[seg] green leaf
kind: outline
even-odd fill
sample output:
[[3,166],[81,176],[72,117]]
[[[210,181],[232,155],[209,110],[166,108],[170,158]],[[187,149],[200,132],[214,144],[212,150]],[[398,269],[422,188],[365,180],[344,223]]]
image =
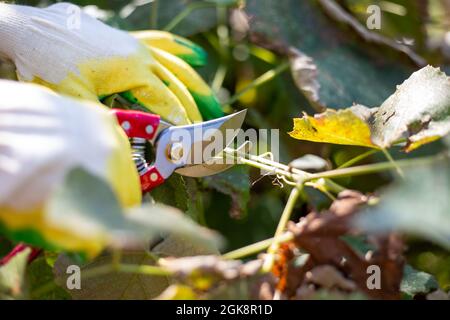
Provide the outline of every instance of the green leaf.
[[83,237],[105,239],[111,244],[127,243],[130,238],[136,241],[146,241],[163,233],[176,234],[184,237],[186,241],[190,241],[199,246],[214,247],[220,246],[222,240],[217,234],[197,225],[189,218],[174,208],[162,205],[149,205],[128,209],[126,214],[124,214],[112,190],[103,180],[92,175],[80,168],[70,171],[61,187],[56,190],[49,203],[47,212],[53,223],[61,227],[76,233]]
[[375,247],[369,243],[366,238],[362,236],[352,235],[346,235],[341,237],[341,239],[345,241],[351,248],[357,252],[362,255],[365,255],[369,250],[375,251],[377,247]]
[[450,79],[444,72],[430,66],[427,66],[411,75],[411,77],[398,87],[395,93],[384,102],[373,116],[374,118],[371,124],[372,132],[372,141],[379,146],[383,148],[388,147],[397,141],[406,137],[408,140],[407,151],[413,150],[423,144],[437,139],[444,136],[450,132]]
[[248,166],[241,165],[237,165],[224,172],[208,177],[204,178],[205,185],[231,197],[232,203],[230,211],[230,215],[237,218],[245,215],[250,195],[250,189],[249,170]]
[[99,235],[106,235],[121,231],[125,231],[127,224],[121,208],[112,190],[104,180],[91,174],[82,168],[75,168],[68,173],[63,182],[55,191],[51,197],[48,203],[46,212],[48,217],[54,224],[85,237],[95,237]]
[[413,297],[417,294],[426,294],[439,288],[439,286],[435,278],[431,275],[425,272],[419,271],[415,269],[409,265],[405,265],[403,277],[400,287],[401,292],[406,294],[411,297]]
[[[95,268],[108,267],[112,262],[112,256],[108,254],[104,254],[88,264],[81,267],[81,289],[68,290],[66,285],[67,279],[70,274],[66,273],[67,267],[76,263],[65,255],[61,255],[55,263],[54,272],[57,278],[57,283],[67,291],[73,299],[92,300],[107,300],[151,299],[159,295],[170,283],[167,277],[109,271],[98,276],[84,279],[82,277]],[[124,251],[121,258],[122,263],[137,265],[155,265],[155,259],[143,250]]]
[[[60,287],[56,284],[53,273],[52,268],[47,262],[47,258],[41,256],[35,260],[28,266],[26,276],[28,286],[29,290],[32,295],[31,298],[41,300],[63,300],[70,299],[70,295]],[[52,285],[52,289],[36,296],[32,292],[39,292],[39,288]]]
[[[379,106],[391,93],[396,84],[402,82],[414,70],[410,65],[399,63],[399,59],[393,59],[398,53],[384,46],[368,46],[364,40],[355,38],[353,33],[341,27],[324,13],[316,0],[285,0],[281,1],[263,0],[247,0],[244,10],[251,17],[250,32],[255,36],[251,39],[258,44],[268,42],[268,47],[278,47],[272,44],[282,44],[286,47],[294,47],[313,59],[313,63],[317,66],[317,80],[320,85],[319,96],[321,102],[325,105],[332,108],[338,108],[351,105],[355,102],[370,106]],[[392,57],[387,52],[393,53]]]
[[380,204],[367,210],[356,219],[357,226],[367,231],[376,232],[397,231],[415,235],[434,242],[450,249],[450,197],[450,163],[448,159],[436,161],[433,165],[418,167],[405,171],[405,178],[382,192]]
[[150,193],[153,199],[158,202],[175,207],[179,209],[184,212],[188,210],[188,194],[185,181],[182,176],[177,174],[172,174],[162,185],[157,188],[153,189]]
[[24,296],[24,292],[25,272],[28,260],[28,257],[32,250],[28,248],[17,254],[12,258],[4,265],[0,267],[0,299],[8,299],[21,298]]
[[199,184],[195,178],[185,177],[186,186],[186,190],[188,194],[188,199],[187,206],[188,204],[188,209],[186,213],[195,221],[202,225],[206,225],[204,218],[204,209],[203,196],[202,192],[199,187]]

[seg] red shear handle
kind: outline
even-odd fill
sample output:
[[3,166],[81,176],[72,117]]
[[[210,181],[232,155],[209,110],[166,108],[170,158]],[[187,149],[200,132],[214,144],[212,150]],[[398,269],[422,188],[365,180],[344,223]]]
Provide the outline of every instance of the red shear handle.
[[119,123],[129,138],[143,138],[149,140],[154,138],[160,123],[160,116],[158,115],[137,111],[115,109],[110,110],[117,118]]
[[147,192],[160,185],[164,182],[164,178],[160,173],[155,166],[151,166],[144,174],[140,176],[141,186],[143,193]]
[[2,266],[6,264],[19,253],[30,247],[31,251],[28,257],[28,263],[30,263],[36,259],[38,257],[42,250],[41,249],[33,248],[29,246],[22,243],[16,245],[7,255],[0,259],[0,266]]

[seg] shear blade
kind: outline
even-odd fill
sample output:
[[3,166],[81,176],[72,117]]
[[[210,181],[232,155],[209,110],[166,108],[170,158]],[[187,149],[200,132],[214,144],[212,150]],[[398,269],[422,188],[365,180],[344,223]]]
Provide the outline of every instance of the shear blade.
[[[223,148],[214,154],[201,160],[205,163],[197,164],[189,164],[175,170],[175,172],[185,176],[196,177],[200,177],[212,175],[226,170],[235,164],[217,163],[208,164],[204,162],[209,162],[214,157],[219,157],[223,162],[224,160],[220,155],[224,149],[232,143],[238,133],[236,130],[241,128],[246,115],[246,110],[234,113],[234,114],[195,125],[193,126],[201,126],[203,130],[214,129],[219,130],[224,140],[222,144]],[[200,149],[203,156],[203,152],[213,141],[198,140],[193,142],[191,149],[191,153],[196,152]],[[229,128],[236,132],[230,133]]]

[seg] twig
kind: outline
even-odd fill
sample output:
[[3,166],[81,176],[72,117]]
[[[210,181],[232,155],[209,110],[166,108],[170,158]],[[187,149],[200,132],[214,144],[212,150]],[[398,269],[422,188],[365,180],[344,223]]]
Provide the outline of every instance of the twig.
[[398,167],[402,168],[422,165],[431,164],[437,161],[440,157],[433,156],[431,157],[426,157],[414,159],[404,160],[399,160],[394,164],[390,162],[385,162],[373,164],[358,166],[349,168],[337,169],[319,173],[312,174],[307,178],[308,180],[322,178],[334,178],[352,176],[357,175],[374,173],[382,171],[393,170]]

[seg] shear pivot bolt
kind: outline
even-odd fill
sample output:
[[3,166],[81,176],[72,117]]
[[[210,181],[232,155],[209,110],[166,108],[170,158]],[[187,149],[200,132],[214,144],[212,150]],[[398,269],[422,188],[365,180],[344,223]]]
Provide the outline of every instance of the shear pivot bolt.
[[171,145],[169,156],[171,160],[178,161],[182,159],[183,155],[183,145],[180,143],[178,142]]
[[153,182],[157,181],[158,179],[158,175],[156,173],[152,173],[150,176],[150,180]]

